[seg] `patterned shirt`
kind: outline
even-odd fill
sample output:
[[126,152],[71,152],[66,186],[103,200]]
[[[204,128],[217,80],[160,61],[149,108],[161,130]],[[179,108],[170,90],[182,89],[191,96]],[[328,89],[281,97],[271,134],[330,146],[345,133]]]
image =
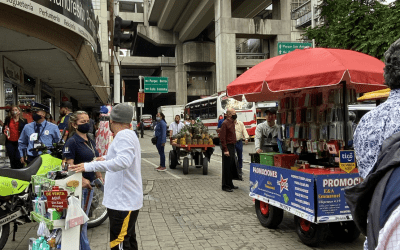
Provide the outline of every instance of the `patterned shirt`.
[[390,90],[390,94],[386,102],[383,103],[363,116],[360,121],[355,131],[354,138],[354,145],[360,177],[365,178],[373,168],[379,155],[383,141],[390,137],[392,135],[400,131],[400,89]]

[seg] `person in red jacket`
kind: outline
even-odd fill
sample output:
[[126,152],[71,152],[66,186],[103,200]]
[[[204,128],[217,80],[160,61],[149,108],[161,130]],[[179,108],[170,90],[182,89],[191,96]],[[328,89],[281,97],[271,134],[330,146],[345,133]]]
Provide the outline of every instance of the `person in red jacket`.
[[21,156],[18,150],[18,140],[20,136],[21,132],[26,124],[27,124],[26,120],[22,118],[22,114],[21,110],[17,105],[13,105],[4,123],[4,127],[3,131],[7,138],[5,146],[10,160],[11,168],[16,169],[22,168],[23,164],[20,161]]

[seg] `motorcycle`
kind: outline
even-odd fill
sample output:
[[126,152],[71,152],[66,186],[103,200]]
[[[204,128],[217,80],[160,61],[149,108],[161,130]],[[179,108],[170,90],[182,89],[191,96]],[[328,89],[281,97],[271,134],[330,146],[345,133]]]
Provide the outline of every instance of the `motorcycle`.
[[[35,158],[26,168],[20,169],[16,169],[4,168],[0,169],[0,249],[3,249],[8,239],[10,232],[10,224],[14,223],[13,241],[15,241],[15,235],[19,226],[31,222],[30,213],[33,209],[33,201],[35,197],[34,191],[31,182],[32,175],[44,175],[51,171],[57,167],[62,165],[62,155],[63,143],[55,143],[53,148],[48,149],[44,146],[33,149],[43,153]],[[105,221],[108,217],[106,208],[102,204],[103,193],[92,184],[94,190],[93,201],[89,213],[89,218],[88,227],[94,227],[99,225]],[[50,155],[46,152],[50,150]]]

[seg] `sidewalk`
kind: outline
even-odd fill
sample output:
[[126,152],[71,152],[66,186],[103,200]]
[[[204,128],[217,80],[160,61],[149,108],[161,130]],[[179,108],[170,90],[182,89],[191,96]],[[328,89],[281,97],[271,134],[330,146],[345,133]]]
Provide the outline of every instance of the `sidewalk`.
[[[329,238],[320,248],[310,248],[301,243],[295,231],[293,220],[293,215],[286,213],[282,222],[277,229],[273,230],[262,227],[257,219],[253,202],[248,195],[249,185],[248,181],[233,181],[240,188],[231,193],[223,192],[221,188],[221,157],[214,154],[211,158],[208,175],[202,175],[202,168],[189,167],[189,175],[183,175],[182,166],[163,172],[154,171],[159,164],[159,157],[155,146],[150,143],[150,132],[146,130],[145,138],[140,139],[142,150],[142,174],[144,190],[144,205],[139,214],[136,229],[139,249],[151,250],[156,249],[189,249],[238,249],[242,250],[271,249],[281,250],[286,249],[362,249],[364,237],[360,236],[355,242],[345,244]],[[92,250],[109,250],[109,225],[108,220],[99,227],[88,230]],[[28,249],[28,238],[36,236],[37,224],[32,223],[20,228],[17,235],[17,242],[12,242],[10,237],[5,249]],[[166,145],[166,159],[168,167],[168,153],[172,146]],[[244,171],[244,178],[248,179],[249,171]]]

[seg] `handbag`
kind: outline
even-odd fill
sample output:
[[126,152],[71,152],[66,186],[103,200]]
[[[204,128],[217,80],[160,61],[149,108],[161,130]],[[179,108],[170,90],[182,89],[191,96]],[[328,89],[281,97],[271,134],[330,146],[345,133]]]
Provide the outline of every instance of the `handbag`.
[[151,141],[153,145],[156,145],[157,143],[157,136],[156,138],[155,136],[151,138]]

